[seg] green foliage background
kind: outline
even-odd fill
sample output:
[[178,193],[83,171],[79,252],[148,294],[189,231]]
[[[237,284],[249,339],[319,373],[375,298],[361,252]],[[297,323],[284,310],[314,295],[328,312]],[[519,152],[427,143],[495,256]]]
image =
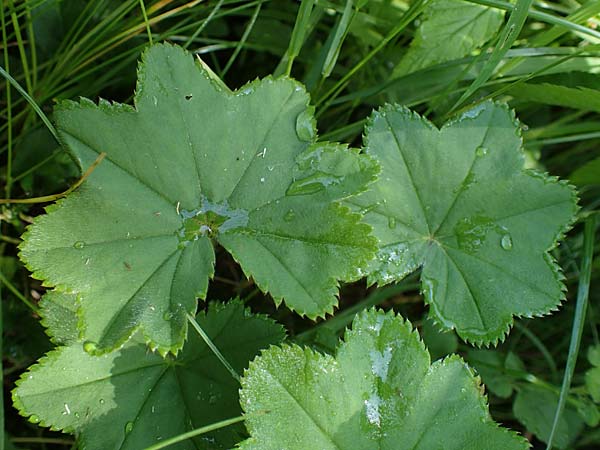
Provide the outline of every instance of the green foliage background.
[[[392,101],[412,108],[439,126],[477,101],[492,99],[509,103],[522,123],[527,165],[570,180],[579,188],[581,210],[574,228],[553,255],[564,269],[567,300],[551,317],[518,320],[509,337],[496,348],[475,350],[451,333],[442,333],[424,318],[426,310],[414,276],[386,287],[367,286],[364,280],[343,286],[337,315],[316,325],[284,308],[276,309],[225,251],[217,247],[216,275],[206,295],[209,300],[240,296],[253,311],[266,313],[284,325],[295,341],[332,354],[344,329],[361,309],[375,305],[397,311],[417,326],[435,359],[456,351],[477,369],[487,387],[492,418],[524,434],[535,448],[543,448],[560,390],[572,331],[583,335],[572,387],[567,398],[565,421],[554,442],[557,448],[595,449],[600,443],[598,403],[600,379],[597,354],[600,292],[597,288],[600,260],[593,262],[589,307],[582,328],[572,328],[583,257],[583,220],[600,207],[600,31],[600,2],[570,0],[547,2],[517,1],[514,15],[512,3],[493,0],[415,0],[297,1],[51,0],[4,0],[2,11],[2,68],[20,84],[33,103],[5,81],[0,92],[0,170],[5,198],[27,199],[63,192],[79,178],[79,169],[58,145],[35,111],[34,104],[50,116],[55,101],[83,96],[130,102],[135,83],[137,61],[149,40],[174,42],[197,54],[230,87],[237,88],[258,77],[288,73],[308,87],[322,140],[336,140],[360,147],[364,123],[374,108]],[[72,448],[72,439],[25,422],[12,407],[9,394],[21,372],[52,347],[38,320],[38,301],[45,290],[15,258],[23,230],[47,203],[12,203],[1,204],[0,269],[3,335],[2,358],[6,448]]]

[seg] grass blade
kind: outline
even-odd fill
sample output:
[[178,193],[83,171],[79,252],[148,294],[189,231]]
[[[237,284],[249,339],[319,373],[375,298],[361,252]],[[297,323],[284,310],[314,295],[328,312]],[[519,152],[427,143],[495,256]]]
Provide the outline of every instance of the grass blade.
[[152,446],[146,448],[145,450],[159,450],[180,442],[182,442],[193,437],[197,436],[241,422],[245,419],[242,415],[234,418],[228,419],[203,427],[199,428],[163,441],[159,443]]
[[187,317],[189,322],[211,350],[229,372],[236,381],[240,382],[240,376],[226,359],[220,351],[215,345],[210,338],[197,322],[194,317],[187,313]]
[[453,110],[459,106],[491,78],[496,68],[507,52],[512,46],[519,35],[522,28],[528,16],[528,12],[533,0],[517,0],[516,6],[511,13],[508,21],[498,39],[499,45],[496,46],[477,77],[456,103],[452,109]]
[[553,446],[553,441],[561,415],[564,409],[575,368],[585,321],[585,316],[588,302],[588,298],[594,249],[595,221],[595,214],[591,214],[587,219],[585,223],[582,263],[578,288],[576,308],[574,318],[567,362],[559,399],[550,435],[548,439],[546,450],[551,450]]

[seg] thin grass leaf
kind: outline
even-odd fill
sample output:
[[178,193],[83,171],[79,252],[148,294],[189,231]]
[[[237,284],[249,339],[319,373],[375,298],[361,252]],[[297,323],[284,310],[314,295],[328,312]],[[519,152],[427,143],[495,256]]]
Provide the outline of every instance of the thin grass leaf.
[[518,37],[525,22],[528,16],[528,12],[533,0],[517,0],[515,7],[512,11],[509,18],[498,39],[498,43],[485,63],[478,76],[460,98],[456,103],[452,109],[454,110],[466,100],[491,78],[497,66]]
[[592,214],[587,219],[585,223],[582,261],[577,296],[576,305],[568,356],[559,399],[546,449],[551,450],[553,446],[553,442],[557,429],[569,392],[576,364],[583,331],[588,300],[591,278],[592,262],[594,254],[594,244],[596,228],[596,215]]

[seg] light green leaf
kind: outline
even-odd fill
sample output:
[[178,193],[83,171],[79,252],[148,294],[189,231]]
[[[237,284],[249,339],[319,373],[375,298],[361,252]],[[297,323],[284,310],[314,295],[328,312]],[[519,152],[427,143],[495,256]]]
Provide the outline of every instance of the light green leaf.
[[421,450],[440,448],[447,450],[505,450],[528,449],[527,441],[509,430],[501,428],[490,417],[479,380],[457,355],[430,364],[429,354],[410,324],[392,313],[371,310],[357,315],[335,357],[294,346],[272,347],[265,351],[251,363],[242,380],[241,403],[246,415],[246,424],[251,437],[239,445],[241,449],[274,450],[336,449]]
[[468,55],[494,37],[503,22],[504,11],[485,6],[477,5],[460,0],[437,0],[430,3],[408,51],[394,70],[393,77],[402,76],[433,65],[461,58]]
[[[37,218],[24,237],[20,255],[36,277],[47,285],[78,295],[80,324],[90,352],[102,353],[118,347],[139,329],[150,346],[162,353],[175,352],[183,346],[187,328],[185,314],[195,311],[196,297],[204,298],[214,265],[214,243],[226,248],[261,289],[269,292],[278,304],[283,300],[298,313],[314,318],[334,311],[338,280],[356,280],[356,268],[366,265],[375,252],[375,240],[369,236],[370,227],[359,223],[360,217],[338,203],[336,196],[349,196],[375,178],[378,168],[371,160],[343,147],[315,143],[316,130],[308,95],[301,85],[287,78],[266,79],[252,83],[233,93],[181,48],[158,44],[145,52],[140,65],[134,107],[101,101],[99,106],[84,98],[80,103],[62,102],[55,112],[59,136],[83,168],[89,167],[102,151],[108,155],[76,192],[48,208],[48,214]],[[314,173],[307,169],[317,166],[322,153],[340,161],[347,171]],[[315,161],[303,170],[300,166],[306,161]]]
[[[195,334],[190,336],[184,349],[177,358],[170,356],[165,359],[148,351],[144,344],[132,340],[120,350],[101,356],[94,356],[84,351],[80,341],[50,352],[22,377],[13,393],[14,405],[31,421],[53,429],[76,433],[80,447],[88,450],[125,449],[140,450],[159,441],[214,422],[239,415],[238,390],[239,386],[202,340]],[[234,368],[241,372],[260,349],[281,341],[285,335],[283,329],[268,318],[249,314],[240,301],[232,301],[225,305],[211,303],[208,314],[200,313],[196,319]],[[229,449],[243,436],[243,425],[204,435],[194,440],[195,449]],[[189,443],[182,443],[172,448],[190,449]]]
[[[544,389],[531,386],[526,386],[520,390],[515,399],[513,406],[513,412],[516,418],[543,442],[547,442],[553,424],[554,416],[558,403],[558,394]],[[553,444],[557,449],[566,449],[574,440],[584,427],[584,423],[576,411],[567,405],[562,414],[554,437]]]
[[77,327],[78,320],[76,314],[77,307],[75,295],[62,293],[57,291],[48,291],[42,298],[39,305],[40,309],[41,321],[54,344],[61,345],[65,345],[78,340],[79,335]]
[[476,343],[496,342],[508,332],[515,316],[535,316],[545,314],[557,308],[564,296],[560,270],[548,252],[570,225],[577,209],[575,191],[565,183],[530,170],[523,170],[523,156],[519,124],[506,106],[486,102],[439,129],[423,118],[401,106],[387,106],[373,114],[365,131],[366,153],[378,159],[382,167],[380,178],[367,193],[348,201],[356,208],[365,212],[365,222],[370,223],[380,241],[378,257],[369,270],[369,282],[383,284],[398,280],[422,266],[421,281],[426,303],[430,304],[430,316],[447,329],[454,328],[463,339]]

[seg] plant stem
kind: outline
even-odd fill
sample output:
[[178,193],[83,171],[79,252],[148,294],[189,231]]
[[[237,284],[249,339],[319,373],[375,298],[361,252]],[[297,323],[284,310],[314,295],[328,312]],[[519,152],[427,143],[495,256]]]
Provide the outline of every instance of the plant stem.
[[219,429],[224,428],[233,424],[241,422],[245,419],[243,416],[227,419],[210,425],[193,430],[174,437],[161,442],[152,446],[146,448],[145,450],[158,450],[194,437],[200,435]]
[[186,313],[188,320],[193,327],[211,350],[236,381],[240,382],[240,377],[239,375],[232,366],[225,358],[206,333],[200,326],[195,319],[191,314]]

